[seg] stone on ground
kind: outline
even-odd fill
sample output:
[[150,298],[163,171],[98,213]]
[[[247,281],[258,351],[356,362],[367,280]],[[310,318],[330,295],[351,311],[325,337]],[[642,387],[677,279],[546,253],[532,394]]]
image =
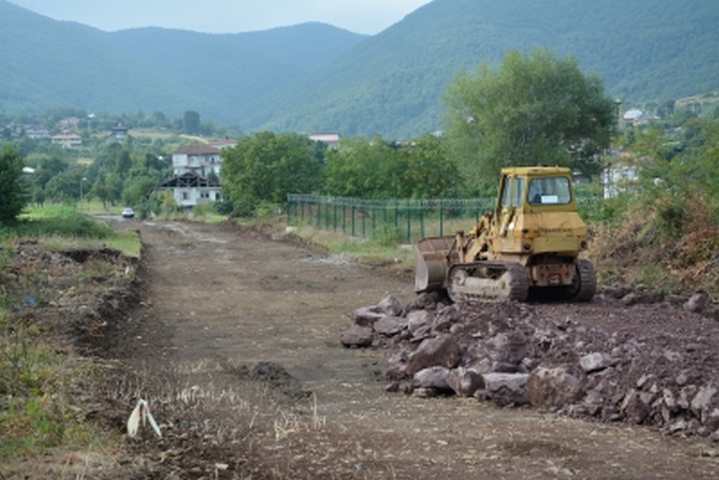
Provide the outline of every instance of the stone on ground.
[[348,330],[341,334],[340,341],[346,347],[362,348],[371,346],[373,341],[373,332],[371,328],[362,326],[355,324]]

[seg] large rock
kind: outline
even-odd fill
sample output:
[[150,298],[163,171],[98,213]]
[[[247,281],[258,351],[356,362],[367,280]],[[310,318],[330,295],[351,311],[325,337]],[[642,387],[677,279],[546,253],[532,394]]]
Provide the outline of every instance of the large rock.
[[389,337],[394,336],[402,332],[407,326],[407,320],[400,317],[390,316],[386,316],[375,323],[373,327],[376,333]]
[[361,327],[370,327],[376,322],[382,319],[385,315],[378,310],[380,309],[376,306],[369,306],[367,307],[359,308],[353,312],[352,316],[354,324]]
[[387,367],[385,371],[385,376],[388,380],[393,381],[404,380],[407,376],[407,364],[408,358],[406,352],[401,351],[387,358]]
[[391,295],[388,295],[377,305],[377,309],[382,313],[388,316],[399,316],[403,313],[404,308],[401,302],[395,297]]
[[527,389],[529,376],[528,374],[512,374],[490,373],[483,376],[485,387],[484,392],[486,397],[498,404],[500,406],[521,406],[528,404],[528,393]]
[[580,366],[585,372],[589,374],[597,372],[603,370],[607,368],[611,365],[611,359],[608,355],[601,353],[593,353],[585,356],[580,359]]
[[448,383],[450,388],[453,390],[456,395],[463,397],[471,397],[479,390],[484,388],[484,381],[482,375],[474,370],[469,370],[462,367],[449,371]]
[[420,371],[415,374],[413,380],[413,386],[416,388],[430,388],[442,391],[449,391],[450,387],[448,381],[450,373],[449,369],[442,367],[432,367]]
[[433,330],[442,332],[450,330],[452,326],[461,320],[461,313],[457,305],[452,305],[441,309],[436,316],[432,325]]
[[493,360],[499,364],[512,365],[516,366],[521,363],[523,359],[527,356],[528,351],[527,344],[527,338],[520,332],[515,332],[508,334],[498,334],[487,342],[491,348],[490,355]]
[[712,401],[717,393],[717,388],[712,385],[707,385],[699,389],[699,390],[691,401],[691,410],[695,415],[703,420],[707,412],[712,405]]
[[530,404],[535,407],[546,408],[562,407],[575,402],[578,398],[581,392],[581,385],[579,380],[568,372],[565,368],[556,368],[552,369],[544,368],[538,368],[529,376],[528,383],[528,399]]
[[408,322],[409,331],[414,335],[421,329],[431,327],[432,317],[430,313],[424,310],[417,310],[410,313],[407,318]]
[[348,330],[341,334],[340,339],[342,344],[346,347],[351,348],[351,347],[360,348],[368,347],[372,345],[373,336],[373,332],[371,328],[362,326],[355,324]]
[[424,340],[420,345],[415,352],[411,354],[408,362],[407,371],[408,375],[413,375],[423,369],[435,366],[440,366],[448,368],[455,368],[458,364],[461,358],[461,352],[459,347],[451,336],[447,335],[431,339]]
[[709,303],[709,296],[705,293],[701,292],[692,296],[685,305],[685,310],[695,313],[703,313],[706,309]]
[[650,415],[651,411],[650,407],[638,391],[634,389],[630,389],[622,402],[620,410],[625,416],[629,422],[637,424],[642,424],[647,418]]

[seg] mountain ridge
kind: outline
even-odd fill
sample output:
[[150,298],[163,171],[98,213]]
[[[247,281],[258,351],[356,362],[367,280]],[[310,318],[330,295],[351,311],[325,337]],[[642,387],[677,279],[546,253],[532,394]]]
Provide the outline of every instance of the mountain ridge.
[[507,51],[546,48],[559,55],[574,55],[584,70],[602,76],[610,93],[630,101],[660,100],[696,94],[719,88],[719,12],[717,0],[636,0],[627,4],[621,0],[436,0],[419,8],[389,28],[373,36],[362,35],[315,21],[267,30],[229,34],[148,27],[107,32],[77,23],[53,20],[0,0],[0,15],[9,19],[0,33],[0,58],[6,69],[0,80],[0,111],[38,111],[59,105],[116,113],[139,110],[160,111],[175,115],[189,109],[200,111],[203,117],[248,130],[338,131],[346,135],[380,135],[405,138],[442,128],[442,95],[458,71],[473,70],[481,63],[497,64]]

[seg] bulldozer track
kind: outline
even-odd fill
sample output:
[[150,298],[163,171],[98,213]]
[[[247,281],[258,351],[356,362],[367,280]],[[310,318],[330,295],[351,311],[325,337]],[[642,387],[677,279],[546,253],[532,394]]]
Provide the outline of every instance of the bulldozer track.
[[[452,286],[451,281],[448,290],[451,299],[457,303],[469,304],[488,303],[486,302],[500,303],[506,301],[514,301],[523,302],[527,301],[529,294],[529,279],[526,268],[519,264],[488,262],[480,262],[470,267],[488,266],[502,268],[508,273],[509,282],[507,295],[494,297],[486,294],[472,294],[459,291]],[[453,270],[466,270],[470,265],[461,266],[455,266]]]

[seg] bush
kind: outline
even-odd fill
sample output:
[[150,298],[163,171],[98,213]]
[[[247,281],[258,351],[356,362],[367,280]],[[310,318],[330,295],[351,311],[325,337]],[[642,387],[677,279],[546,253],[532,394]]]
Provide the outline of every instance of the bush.
[[73,207],[57,205],[48,206],[32,210],[29,214],[19,220],[12,228],[5,231],[5,235],[34,237],[45,236],[58,236],[102,239],[110,237],[113,233],[112,228],[106,224],[94,220],[90,217],[80,213]]
[[23,162],[19,154],[9,147],[5,147],[0,154],[0,223],[8,224],[13,222],[25,206],[29,198],[27,190],[27,186],[23,178]]

